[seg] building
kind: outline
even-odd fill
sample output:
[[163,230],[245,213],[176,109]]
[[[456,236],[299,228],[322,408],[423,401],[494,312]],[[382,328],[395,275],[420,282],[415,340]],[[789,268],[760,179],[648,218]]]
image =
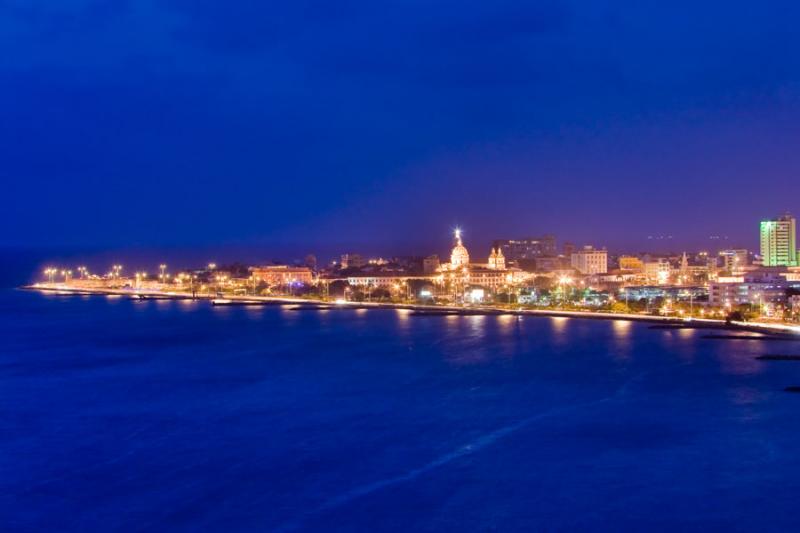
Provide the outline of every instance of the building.
[[455,231],[455,235],[456,243],[451,252],[450,268],[454,270],[463,267],[467,267],[470,261],[469,254],[461,239],[461,231],[457,228]]
[[624,270],[628,270],[636,272],[642,272],[644,269],[644,265],[641,259],[637,257],[633,256],[620,256],[618,260],[618,264],[620,269]]
[[313,283],[313,274],[311,269],[307,267],[292,266],[286,265],[272,265],[268,266],[251,268],[251,275],[256,279],[269,285],[284,285],[297,283],[308,284]]
[[349,276],[347,279],[348,285],[356,287],[365,287],[389,289],[401,286],[411,278],[405,275],[399,275],[391,273],[379,273],[374,273]]
[[671,272],[671,266],[668,259],[664,258],[660,258],[656,260],[644,262],[644,275],[647,281],[653,283],[664,284],[668,283]]
[[716,282],[709,283],[709,304],[718,307],[731,307],[743,304],[758,305],[778,305],[787,303],[787,290],[790,286],[786,279],[778,272],[766,269],[749,273],[742,277],[719,278]]
[[342,254],[340,264],[342,269],[353,268],[361,268],[367,264],[362,255],[353,253],[354,254]]
[[437,272],[440,268],[440,260],[438,255],[431,255],[423,259],[423,272],[426,274],[433,274]]
[[472,286],[477,286],[487,288],[496,291],[502,287],[513,284],[513,275],[505,271],[496,269],[480,268],[471,268],[468,273],[468,284]]
[[505,270],[506,266],[505,259],[501,248],[492,248],[491,253],[488,259],[488,268],[495,270]]
[[798,266],[796,244],[796,220],[791,215],[787,214],[774,220],[768,220],[760,222],[760,250],[763,266],[769,267],[776,266]]
[[496,249],[500,252],[510,261],[516,261],[528,259],[534,259],[543,256],[553,256],[557,254],[556,239],[551,234],[536,238],[496,240],[492,243],[492,248]]
[[456,298],[462,298],[467,288],[482,288],[495,291],[507,286],[522,282],[527,279],[530,275],[518,268],[508,268],[502,248],[493,247],[486,263],[474,263],[470,261],[470,255],[461,238],[461,232],[457,229],[455,233],[455,242],[450,255],[450,262],[440,265],[440,283],[450,286],[451,294]]
[[535,259],[535,270],[538,272],[551,272],[564,269],[567,267],[567,260],[557,256],[544,256]]
[[749,252],[745,249],[729,249],[719,251],[718,255],[722,261],[722,269],[734,275],[740,274],[748,264]]
[[601,274],[608,272],[608,252],[604,249],[595,249],[590,246],[586,246],[582,249],[571,254],[571,265],[582,274],[588,275]]

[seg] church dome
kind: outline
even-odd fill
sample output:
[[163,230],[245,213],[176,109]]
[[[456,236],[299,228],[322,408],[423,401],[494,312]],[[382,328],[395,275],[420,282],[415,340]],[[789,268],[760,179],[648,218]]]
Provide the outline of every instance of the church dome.
[[457,229],[455,233],[456,243],[451,252],[451,266],[455,268],[469,265],[469,254],[465,246],[463,245],[460,234],[460,230]]

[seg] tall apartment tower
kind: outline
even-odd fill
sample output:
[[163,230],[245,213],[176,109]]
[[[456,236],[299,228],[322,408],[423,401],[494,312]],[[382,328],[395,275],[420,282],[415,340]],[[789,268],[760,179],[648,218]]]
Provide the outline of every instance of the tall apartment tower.
[[786,214],[774,220],[760,221],[760,250],[764,266],[798,266],[796,243],[796,219],[790,215]]

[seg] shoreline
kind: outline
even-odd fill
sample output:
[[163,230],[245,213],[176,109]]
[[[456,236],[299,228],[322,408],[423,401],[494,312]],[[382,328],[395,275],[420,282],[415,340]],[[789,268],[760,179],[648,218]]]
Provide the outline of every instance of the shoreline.
[[229,295],[219,298],[208,295],[194,295],[187,292],[97,288],[78,288],[57,284],[46,284],[39,283],[17,287],[22,290],[69,295],[127,296],[132,299],[153,300],[190,300],[207,301],[213,305],[245,306],[250,305],[257,306],[297,304],[312,308],[333,309],[403,309],[417,312],[421,315],[441,316],[500,315],[548,317],[555,318],[578,318],[594,320],[623,320],[649,323],[665,326],[665,329],[707,329],[748,331],[771,335],[791,335],[800,337],[800,326],[757,322],[728,322],[720,319],[690,318],[593,311],[577,311],[553,309],[511,309],[495,306],[471,306],[435,305],[389,302],[356,302],[330,301],[321,299],[273,296]]

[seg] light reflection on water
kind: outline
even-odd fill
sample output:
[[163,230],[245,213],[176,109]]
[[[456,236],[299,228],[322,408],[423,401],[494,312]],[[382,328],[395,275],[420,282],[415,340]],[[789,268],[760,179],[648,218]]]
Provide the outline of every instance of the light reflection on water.
[[628,320],[616,320],[612,321],[613,341],[615,349],[613,353],[613,358],[617,360],[628,360],[631,356],[630,352],[632,344],[632,322]]
[[[755,362],[752,357],[775,350],[798,350],[783,343],[702,339],[704,331],[650,330],[648,323],[536,317],[412,317],[403,311],[290,311],[273,307],[215,308],[207,301],[168,306],[119,299],[32,299],[28,294],[11,294],[0,327],[13,344],[5,344],[2,390],[12,421],[5,424],[0,456],[16,458],[3,466],[2,514],[18,513],[23,530],[97,529],[134,508],[144,516],[162,517],[164,501],[202,502],[217,487],[203,483],[211,472],[232,473],[225,503],[211,522],[196,513],[180,514],[186,529],[274,529],[306,514],[309,502],[338,502],[344,492],[348,507],[331,511],[341,529],[364,530],[368,524],[396,524],[398,506],[427,503],[415,508],[416,519],[395,528],[412,531],[442,523],[460,531],[495,525],[501,530],[523,530],[537,519],[544,530],[605,529],[646,530],[723,529],[792,531],[791,490],[764,499],[765,487],[792,487],[799,473],[794,450],[797,397],[782,392],[786,385],[800,384],[800,364]],[[139,490],[167,472],[172,480],[166,492]],[[609,355],[627,348],[632,358],[619,365]],[[460,505],[442,487],[458,485]],[[325,529],[326,514],[305,529]],[[579,487],[578,493],[563,497],[565,487]],[[683,364],[680,358],[694,354],[694,365]],[[88,476],[64,476],[65,472],[89,472]],[[81,498],[56,498],[71,491]],[[115,497],[106,497],[111,479]],[[261,506],[265,494],[276,501]]]
[[767,366],[755,359],[755,355],[759,353],[763,353],[764,343],[759,341],[747,345],[753,348],[752,354],[748,353],[743,353],[733,347],[726,349],[730,344],[726,343],[721,350],[717,352],[717,358],[720,364],[721,371],[725,374],[741,376],[751,376],[763,373]]
[[467,317],[466,316],[470,331],[472,334],[476,334],[483,333],[486,323],[486,315],[472,315]]
[[552,326],[552,337],[554,345],[565,346],[569,343],[569,336],[567,335],[567,331],[570,319],[567,317],[550,317],[550,321]]
[[754,421],[762,418],[761,414],[757,406],[765,400],[765,394],[757,389],[749,386],[737,386],[729,389],[728,393],[731,404],[735,405],[741,409],[739,418],[743,421]]
[[519,317],[511,315],[500,315],[495,318],[497,318],[497,322],[499,329],[503,334],[507,334],[512,332],[515,326],[518,322]]

